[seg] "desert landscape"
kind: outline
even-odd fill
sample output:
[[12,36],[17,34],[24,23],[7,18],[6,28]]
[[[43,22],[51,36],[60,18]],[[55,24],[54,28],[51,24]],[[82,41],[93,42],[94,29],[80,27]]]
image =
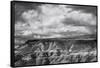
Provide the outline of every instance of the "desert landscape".
[[76,5],[61,4],[45,3],[34,2],[30,3],[24,2],[26,3],[20,2],[15,2],[13,7],[15,15],[14,17],[15,21],[11,23],[14,23],[14,45],[12,45],[12,47],[14,46],[13,50],[14,58],[12,55],[14,66],[33,66],[46,65],[63,64],[82,63],[97,62],[97,6]]
[[38,40],[34,39],[36,40],[29,40],[22,44],[18,45],[15,46],[15,65],[18,66],[36,65],[44,65],[55,64],[68,63],[72,63],[87,62],[93,62],[97,61],[97,45],[96,47],[97,43],[96,45],[97,40],[96,39],[92,40],[74,40],[70,39],[72,40],[68,39],[36,39]]

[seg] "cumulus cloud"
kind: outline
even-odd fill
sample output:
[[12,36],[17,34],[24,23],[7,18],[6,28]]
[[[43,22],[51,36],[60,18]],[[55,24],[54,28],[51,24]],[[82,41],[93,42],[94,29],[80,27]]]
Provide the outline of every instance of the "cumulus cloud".
[[[76,32],[80,34],[80,33],[87,34],[92,34],[95,29],[91,30],[89,29],[92,29],[87,26],[96,26],[96,16],[91,13],[87,13],[80,10],[74,10],[65,5],[57,5],[43,4],[45,5],[38,6],[39,10],[34,10],[34,9],[26,11],[21,14],[21,16],[24,20],[25,21],[24,23],[18,22],[17,23],[15,28],[17,29],[15,30],[23,30],[22,33],[23,35],[27,35],[36,33],[39,34],[49,34],[53,36],[51,37],[58,37],[63,36],[58,33],[65,32],[67,36],[68,31],[69,32]],[[82,26],[79,26],[80,25]]]

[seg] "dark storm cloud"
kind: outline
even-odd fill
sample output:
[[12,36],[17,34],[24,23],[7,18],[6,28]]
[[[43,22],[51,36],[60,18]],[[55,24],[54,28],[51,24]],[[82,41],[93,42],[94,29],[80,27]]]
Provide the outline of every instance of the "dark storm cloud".
[[34,3],[35,4],[31,3],[27,3],[27,6],[26,3],[16,3],[15,6],[15,17],[17,22],[17,20],[24,21],[22,17],[21,16],[22,13],[26,11],[34,9],[34,10],[38,10],[39,9],[37,7],[42,4],[38,4]]
[[69,7],[74,9],[72,10],[79,10],[83,11],[87,13],[91,13],[95,15],[97,15],[97,6],[82,6],[76,5],[78,6],[71,6]]

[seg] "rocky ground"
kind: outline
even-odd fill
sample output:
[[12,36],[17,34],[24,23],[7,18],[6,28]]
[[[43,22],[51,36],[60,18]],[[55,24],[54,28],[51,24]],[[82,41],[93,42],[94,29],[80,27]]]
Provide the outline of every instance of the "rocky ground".
[[96,40],[66,40],[68,39],[64,40],[66,39],[62,40],[58,40],[50,39],[52,40],[45,39],[47,40],[29,40],[20,45],[16,44],[15,49],[15,66],[20,66],[35,65],[44,65],[55,64],[68,63],[72,63],[87,62],[92,62],[97,61],[97,47]]

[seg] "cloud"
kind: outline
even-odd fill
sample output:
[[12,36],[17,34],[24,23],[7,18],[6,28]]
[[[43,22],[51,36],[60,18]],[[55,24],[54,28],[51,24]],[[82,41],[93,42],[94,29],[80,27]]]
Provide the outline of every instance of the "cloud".
[[56,33],[57,37],[58,37],[62,36],[58,33],[65,32],[67,36],[68,31],[69,32],[76,32],[80,34],[80,33],[87,34],[92,34],[95,29],[91,30],[92,29],[87,26],[96,26],[96,16],[91,13],[87,13],[80,10],[74,10],[65,5],[55,5],[45,4],[37,7],[39,8],[38,10],[34,10],[34,9],[26,11],[21,14],[21,16],[24,20],[26,22],[23,22],[25,23],[17,22],[16,26],[16,30],[24,30],[22,31],[21,31],[23,35],[27,35],[36,33],[39,34],[49,34],[53,35],[52,37],[56,36],[55,35]]

